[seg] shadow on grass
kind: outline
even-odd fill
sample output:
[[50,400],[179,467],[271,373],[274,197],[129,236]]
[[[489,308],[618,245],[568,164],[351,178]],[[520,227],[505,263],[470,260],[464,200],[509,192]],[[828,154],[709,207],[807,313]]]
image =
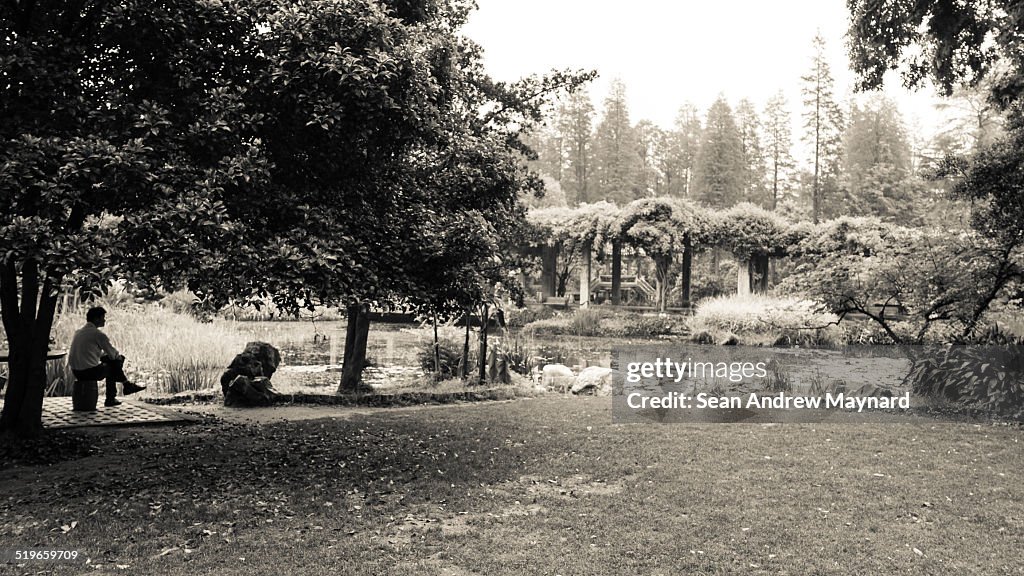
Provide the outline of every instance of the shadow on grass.
[[[1024,506],[1023,459],[1019,428],[942,423],[871,425],[616,425],[605,398],[541,398],[523,401],[399,409],[367,415],[257,425],[210,420],[188,426],[80,432],[76,437],[93,448],[93,455],[49,466],[16,466],[0,471],[0,539],[8,545],[78,549],[109,571],[123,565],[131,573],[190,574],[397,574],[904,573],[1000,574],[1017,569]],[[81,573],[82,566],[52,565],[53,574]]]

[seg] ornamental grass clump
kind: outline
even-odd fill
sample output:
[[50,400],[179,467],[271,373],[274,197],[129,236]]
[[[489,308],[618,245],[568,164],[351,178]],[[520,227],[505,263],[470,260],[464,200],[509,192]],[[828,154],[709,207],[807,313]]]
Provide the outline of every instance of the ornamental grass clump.
[[468,361],[467,373],[474,373],[477,362],[477,337],[475,333],[470,341],[468,360],[464,359],[465,335],[462,328],[448,325],[438,327],[438,356],[435,360],[433,329],[428,327],[422,328],[418,331],[418,342],[417,360],[419,367],[439,381],[460,378],[463,364]]
[[[170,393],[215,387],[220,375],[235,355],[243,350],[248,340],[246,336],[233,328],[231,323],[224,321],[200,322],[195,317],[153,304],[114,304],[99,302],[108,310],[106,331],[113,345],[127,358],[126,370],[130,378],[150,386],[151,391],[157,393]],[[52,332],[56,348],[67,349],[75,330],[84,325],[85,307],[66,311],[56,321]]]
[[793,297],[781,297],[757,294],[718,297],[705,300],[699,304],[689,324],[692,333],[698,335],[710,335],[714,343],[723,344],[728,335],[735,335],[741,345],[805,345],[834,346],[844,343],[843,331],[838,327],[838,318],[833,314],[822,310],[814,302]]
[[571,329],[573,334],[579,336],[602,336],[601,326],[602,320],[605,315],[602,311],[594,308],[579,308],[573,314],[571,318]]

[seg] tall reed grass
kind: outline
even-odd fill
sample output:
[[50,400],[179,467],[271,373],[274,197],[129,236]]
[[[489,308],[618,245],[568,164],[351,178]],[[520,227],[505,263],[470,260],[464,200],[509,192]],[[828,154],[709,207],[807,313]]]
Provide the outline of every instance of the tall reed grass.
[[[215,387],[220,375],[236,354],[241,352],[248,340],[247,336],[233,328],[233,323],[216,319],[212,322],[203,323],[189,315],[176,313],[172,310],[157,305],[101,304],[107,308],[107,324],[104,329],[114,346],[127,358],[126,371],[130,378],[148,385],[156,393],[171,393]],[[74,332],[85,323],[85,307],[62,314],[56,321],[52,333],[56,348],[67,349]],[[54,393],[70,394],[71,374],[64,374],[65,382],[58,386],[52,386]]]

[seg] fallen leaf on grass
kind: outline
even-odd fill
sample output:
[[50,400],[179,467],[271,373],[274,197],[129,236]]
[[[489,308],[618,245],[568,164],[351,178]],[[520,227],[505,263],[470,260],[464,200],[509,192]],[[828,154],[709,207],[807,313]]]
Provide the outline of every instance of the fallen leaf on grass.
[[157,558],[161,557],[166,556],[181,549],[178,547],[171,547],[165,549],[151,558]]

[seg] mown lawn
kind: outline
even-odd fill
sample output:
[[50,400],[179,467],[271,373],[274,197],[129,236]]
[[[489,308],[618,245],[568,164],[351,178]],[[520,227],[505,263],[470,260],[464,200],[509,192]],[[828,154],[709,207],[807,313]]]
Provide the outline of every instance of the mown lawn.
[[89,557],[89,564],[36,563],[0,566],[0,572],[19,574],[584,574],[1020,574],[1024,529],[1024,448],[1021,428],[924,420],[917,424],[791,425],[612,425],[608,399],[542,398],[510,402],[384,410],[372,415],[262,425],[210,422],[179,427],[90,431],[57,435],[58,444],[80,443],[89,455],[48,465],[7,464],[0,474],[0,547],[75,549]]

